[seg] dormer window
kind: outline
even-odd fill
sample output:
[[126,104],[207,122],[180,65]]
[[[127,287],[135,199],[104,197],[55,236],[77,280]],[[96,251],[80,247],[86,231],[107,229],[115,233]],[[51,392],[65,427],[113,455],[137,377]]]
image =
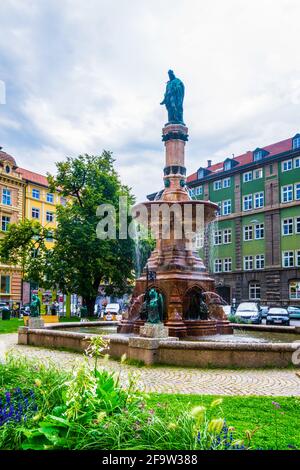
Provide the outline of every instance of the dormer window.
[[202,168],[198,170],[198,179],[202,179],[204,176],[204,168],[203,170]]
[[224,171],[230,170],[231,168],[231,161],[228,161],[224,163]]
[[254,161],[258,161],[262,159],[263,155],[262,150],[257,150],[254,152],[253,159]]
[[292,142],[292,146],[293,150],[299,149],[300,147],[300,134],[298,134],[293,138]]
[[11,170],[10,166],[8,165],[6,165],[5,168],[6,173],[9,174]]

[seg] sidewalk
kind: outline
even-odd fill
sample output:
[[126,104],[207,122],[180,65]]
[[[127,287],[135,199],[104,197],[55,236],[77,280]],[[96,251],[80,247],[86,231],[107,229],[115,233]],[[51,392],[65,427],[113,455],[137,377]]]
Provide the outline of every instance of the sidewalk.
[[[300,396],[300,373],[292,369],[263,369],[257,370],[241,369],[204,369],[163,366],[147,367],[139,367],[124,365],[112,360],[108,362],[99,361],[99,368],[104,367],[111,371],[115,371],[121,374],[121,381],[125,386],[128,382],[128,373],[136,372],[139,378],[138,387],[146,392],[192,394],[235,395],[287,396]],[[0,357],[6,350],[13,350],[29,358],[35,358],[45,361],[51,360],[65,369],[70,369],[84,360],[83,355],[69,352],[17,345],[17,334],[0,335]]]

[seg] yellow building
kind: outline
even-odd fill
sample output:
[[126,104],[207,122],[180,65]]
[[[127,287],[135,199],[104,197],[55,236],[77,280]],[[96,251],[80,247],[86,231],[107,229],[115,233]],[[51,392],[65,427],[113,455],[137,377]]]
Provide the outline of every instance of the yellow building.
[[[46,242],[49,249],[54,243],[50,233],[56,226],[56,205],[65,204],[65,199],[58,193],[51,193],[49,189],[48,182],[46,177],[37,173],[18,167],[15,158],[0,149],[0,239],[4,237],[10,224],[15,223],[25,218],[38,221],[44,226],[49,227],[49,237]],[[20,268],[0,264],[0,302],[8,302],[12,304],[16,302],[28,303],[30,300],[30,293],[31,287],[29,283],[22,281],[22,274]]]
[[[49,237],[46,241],[47,248],[51,248],[54,242],[51,235],[53,230],[56,226],[56,206],[60,204],[65,204],[65,199],[58,193],[52,193],[50,192],[47,178],[43,175],[33,172],[23,168],[18,168],[18,172],[22,175],[22,178],[25,183],[24,202],[24,217],[28,219],[37,221],[49,229]],[[38,292],[42,302],[42,313],[46,313],[46,305],[49,305],[54,298],[54,293],[48,292],[40,289]],[[30,300],[33,286],[27,282],[23,282],[23,292],[22,299],[23,303],[28,303]]]
[[49,249],[53,243],[53,239],[51,236],[51,230],[56,227],[56,219],[55,215],[56,209],[56,205],[65,204],[65,199],[57,193],[51,193],[49,189],[48,182],[46,177],[37,173],[21,168],[18,169],[25,183],[25,199],[24,214],[25,218],[38,221],[44,226],[49,228],[49,238],[47,242]]
[[[8,229],[9,224],[17,222],[24,217],[24,200],[25,182],[18,170],[15,159],[0,148],[0,230],[0,238],[3,238]],[[0,302],[10,302],[10,304],[21,301],[22,297],[22,274],[20,268],[6,265],[0,264]]]

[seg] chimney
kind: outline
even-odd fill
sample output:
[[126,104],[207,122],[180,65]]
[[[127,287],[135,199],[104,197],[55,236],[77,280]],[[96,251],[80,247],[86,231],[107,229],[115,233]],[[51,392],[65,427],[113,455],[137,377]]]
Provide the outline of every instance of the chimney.
[[212,160],[207,160],[207,166],[208,168],[211,167],[212,163]]

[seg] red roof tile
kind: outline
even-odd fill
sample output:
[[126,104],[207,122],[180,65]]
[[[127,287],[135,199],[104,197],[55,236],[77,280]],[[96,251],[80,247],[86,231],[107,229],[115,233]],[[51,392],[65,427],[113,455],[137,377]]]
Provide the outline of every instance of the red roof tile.
[[17,171],[21,174],[24,179],[31,182],[36,183],[36,184],[48,187],[48,181],[46,176],[18,167]]
[[[261,148],[265,150],[270,154],[268,156],[279,154],[292,149],[292,138],[290,138]],[[239,163],[235,167],[235,168],[242,165],[245,165],[253,161],[253,151],[249,151],[243,154],[232,159]],[[209,167],[205,167],[213,173],[223,170],[223,161],[218,163],[214,164]],[[197,171],[187,177],[187,182],[189,182],[197,180]]]

